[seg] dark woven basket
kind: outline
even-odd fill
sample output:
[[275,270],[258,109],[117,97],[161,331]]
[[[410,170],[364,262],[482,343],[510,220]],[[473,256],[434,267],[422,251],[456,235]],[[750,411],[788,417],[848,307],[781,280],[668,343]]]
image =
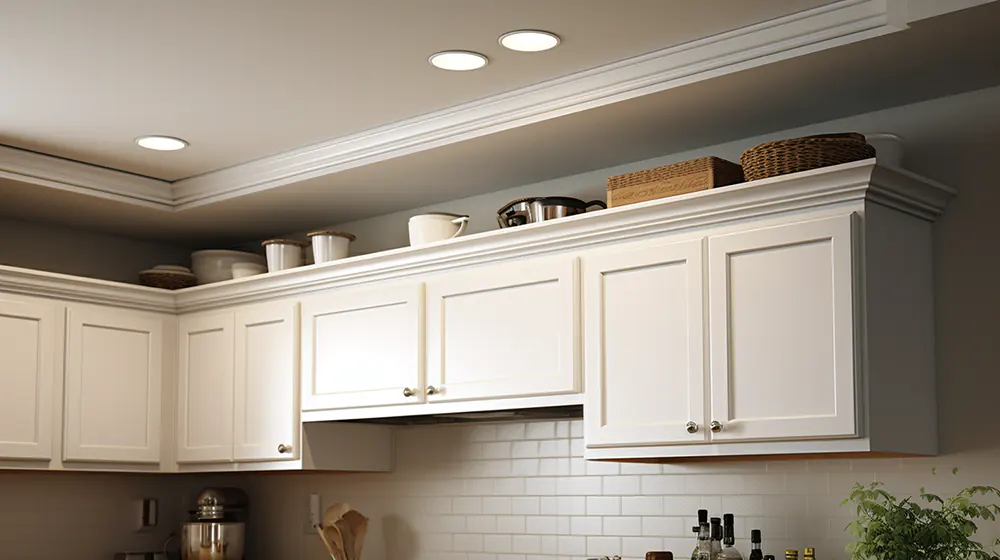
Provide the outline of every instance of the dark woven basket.
[[743,152],[740,159],[746,180],[750,181],[850,162],[875,157],[875,148],[868,144],[863,135],[855,133],[846,133],[813,136],[762,143]]

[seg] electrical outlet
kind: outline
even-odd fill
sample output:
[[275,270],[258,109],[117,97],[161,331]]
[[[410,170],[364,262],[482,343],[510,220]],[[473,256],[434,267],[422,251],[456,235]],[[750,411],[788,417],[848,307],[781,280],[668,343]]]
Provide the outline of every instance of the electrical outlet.
[[313,535],[317,535],[317,526],[322,522],[322,500],[320,494],[309,494],[307,502],[307,511],[305,521],[303,524],[303,530],[304,534]]

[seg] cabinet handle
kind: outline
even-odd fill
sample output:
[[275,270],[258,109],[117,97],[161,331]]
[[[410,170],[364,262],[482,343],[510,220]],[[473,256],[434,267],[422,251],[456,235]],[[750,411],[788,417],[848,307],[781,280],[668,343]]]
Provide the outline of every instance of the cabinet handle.
[[723,431],[723,424],[717,421],[712,421],[710,427],[711,431],[714,433],[718,433],[722,431]]
[[426,394],[429,395],[434,395],[440,393],[439,389],[438,389],[433,386],[428,386],[426,390]]
[[691,421],[686,424],[686,430],[689,434],[693,434],[697,432],[698,432],[699,428],[698,424],[692,421]]
[[279,444],[278,448],[277,449],[279,453],[283,454],[287,454],[291,453],[293,449],[291,445]]
[[407,387],[403,389],[403,396],[408,398],[409,397],[413,397],[417,393],[410,388]]

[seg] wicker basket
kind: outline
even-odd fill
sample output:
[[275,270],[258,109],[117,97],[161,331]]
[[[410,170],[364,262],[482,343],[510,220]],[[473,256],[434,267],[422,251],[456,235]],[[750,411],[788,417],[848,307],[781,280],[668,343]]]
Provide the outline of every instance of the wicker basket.
[[611,177],[607,180],[608,206],[615,207],[734,184],[744,181],[742,169],[739,165],[714,156],[706,157]]
[[813,136],[763,143],[744,151],[740,158],[745,176],[748,181],[803,171],[875,157],[875,149],[867,143],[863,135],[855,133],[846,133]]

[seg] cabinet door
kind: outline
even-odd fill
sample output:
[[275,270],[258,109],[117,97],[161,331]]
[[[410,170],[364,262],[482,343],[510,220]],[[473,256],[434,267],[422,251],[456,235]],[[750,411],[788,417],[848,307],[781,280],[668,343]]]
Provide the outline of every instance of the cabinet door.
[[804,439],[853,436],[857,431],[855,381],[854,282],[852,255],[852,216],[841,216],[708,238],[712,401],[712,420],[721,423],[722,430],[712,435],[713,440],[776,439]]
[[293,302],[278,302],[254,306],[236,312],[234,427],[234,460],[239,461],[297,459],[299,452],[299,417],[297,355],[297,304]]
[[423,362],[423,284],[407,284],[358,290],[340,290],[308,299],[302,303],[302,324],[303,410],[317,410],[413,403],[422,402]]
[[71,306],[67,312],[67,354],[66,359],[65,460],[158,463],[160,458],[162,346],[164,333],[164,317],[144,312],[89,306]]
[[436,276],[427,281],[428,398],[432,401],[442,401],[559,394],[580,391],[578,360],[578,290],[576,258],[556,257],[489,266]]
[[44,302],[4,295],[0,302],[0,459],[51,459],[52,416],[54,367],[56,310],[54,306]]
[[233,455],[234,317],[232,313],[181,316],[179,323],[178,431],[177,436],[177,461],[182,463],[195,462],[219,462],[232,461]]
[[[589,447],[662,444],[705,441],[707,430],[704,425],[705,363],[704,326],[703,241],[651,246],[624,252],[606,252],[583,258],[585,357],[587,392],[585,416],[586,440]],[[689,432],[688,422],[695,423]]]

